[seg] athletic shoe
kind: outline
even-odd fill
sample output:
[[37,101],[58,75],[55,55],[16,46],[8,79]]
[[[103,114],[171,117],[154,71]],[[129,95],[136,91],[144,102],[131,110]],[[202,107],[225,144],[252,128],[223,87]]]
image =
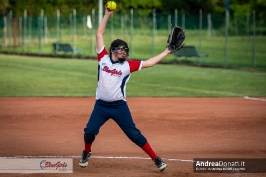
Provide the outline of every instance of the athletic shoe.
[[153,160],[155,164],[158,168],[160,171],[160,172],[164,171],[167,166],[167,164],[158,156]]
[[91,152],[88,153],[84,150],[82,154],[82,156],[79,162],[79,165],[82,167],[86,167],[88,165],[88,161],[91,155]]

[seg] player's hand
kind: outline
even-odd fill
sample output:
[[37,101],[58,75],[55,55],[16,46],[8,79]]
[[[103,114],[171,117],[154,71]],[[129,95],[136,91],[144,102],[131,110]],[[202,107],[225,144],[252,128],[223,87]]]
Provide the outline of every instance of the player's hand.
[[114,10],[112,11],[108,10],[107,6],[107,2],[105,5],[105,13],[106,15],[110,15],[116,11]]
[[166,47],[165,52],[168,52],[166,53],[171,54],[171,49],[170,51],[169,47]]

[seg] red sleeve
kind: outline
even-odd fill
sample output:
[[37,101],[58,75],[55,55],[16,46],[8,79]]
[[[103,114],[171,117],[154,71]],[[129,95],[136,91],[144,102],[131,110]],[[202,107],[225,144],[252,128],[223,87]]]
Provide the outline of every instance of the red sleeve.
[[128,64],[129,62],[130,69],[130,73],[134,72],[139,70],[141,62],[142,61],[136,60],[127,60]]
[[98,53],[98,63],[101,59],[102,57],[103,59],[103,56],[108,54],[108,53],[105,47],[104,48],[101,52],[102,53]]

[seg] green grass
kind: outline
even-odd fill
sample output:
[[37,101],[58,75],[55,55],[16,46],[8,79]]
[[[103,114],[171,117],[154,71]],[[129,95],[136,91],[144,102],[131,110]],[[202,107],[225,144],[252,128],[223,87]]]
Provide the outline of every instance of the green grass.
[[[254,72],[243,70],[221,69],[194,67],[175,65],[166,65],[158,64],[151,68],[144,69],[139,72],[133,73],[127,87],[127,96],[131,97],[136,96],[175,97],[239,97],[248,96],[261,97],[266,96],[266,72]],[[63,59],[29,57],[9,55],[0,55],[0,96],[95,96],[95,92],[97,81],[97,61],[93,60]]]

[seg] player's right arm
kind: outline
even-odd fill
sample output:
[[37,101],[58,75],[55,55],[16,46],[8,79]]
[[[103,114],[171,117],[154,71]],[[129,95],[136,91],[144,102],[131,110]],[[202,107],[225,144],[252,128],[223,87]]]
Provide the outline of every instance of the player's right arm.
[[109,11],[106,6],[105,4],[105,14],[99,26],[97,31],[96,36],[97,51],[99,51],[104,45],[104,40],[103,36],[105,31],[106,25],[109,18],[114,11]]

